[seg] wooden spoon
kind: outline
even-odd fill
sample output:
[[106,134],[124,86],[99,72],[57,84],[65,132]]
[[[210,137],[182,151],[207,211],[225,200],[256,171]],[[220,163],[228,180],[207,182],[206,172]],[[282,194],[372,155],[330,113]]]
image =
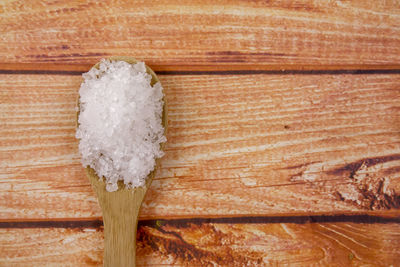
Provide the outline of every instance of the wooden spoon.
[[[132,189],[127,189],[121,180],[118,183],[118,190],[113,192],[106,191],[106,186],[103,180],[98,177],[93,169],[89,167],[86,168],[86,172],[89,179],[96,194],[103,213],[104,233],[104,257],[103,264],[107,267],[120,267],[136,266],[136,239],[138,216],[142,202],[155,174],[155,171],[159,165],[159,159],[157,159],[155,169],[151,172],[146,180],[145,186]],[[133,65],[138,61],[131,57],[115,56],[108,59],[112,60],[125,61]],[[165,99],[162,117],[162,122],[166,135],[167,123],[167,113]],[[160,81],[153,70],[146,66],[147,72],[152,75],[151,86]],[[98,68],[99,63],[93,66]],[[160,146],[163,148],[163,144]]]

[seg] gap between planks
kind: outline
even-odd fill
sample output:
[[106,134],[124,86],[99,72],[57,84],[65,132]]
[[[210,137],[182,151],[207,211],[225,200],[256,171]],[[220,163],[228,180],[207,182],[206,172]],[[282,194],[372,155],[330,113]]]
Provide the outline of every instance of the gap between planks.
[[[160,74],[180,75],[203,74],[233,75],[234,74],[377,74],[381,73],[386,74],[396,74],[400,73],[400,64],[388,65],[358,65],[354,64],[340,65],[310,65],[288,64],[226,64],[204,65],[154,65],[150,63],[148,65],[155,71]],[[0,74],[48,74],[71,75],[80,75],[90,69],[92,65],[86,64],[69,64],[47,63],[0,63]]]
[[[283,214],[265,216],[259,215],[221,216],[205,216],[187,217],[183,216],[152,218],[139,219],[139,225],[156,225],[161,222],[176,225],[189,224],[187,223],[198,224],[210,223],[237,224],[265,224],[288,223],[302,224],[307,223],[334,223],[338,222],[365,223],[400,223],[400,211],[396,210],[395,211],[355,213],[325,214],[311,214],[307,215],[299,213],[288,215],[281,215]],[[35,219],[25,219],[21,220],[9,219],[0,219],[0,229],[3,228],[98,228],[104,225],[100,217],[93,218],[61,218]]]

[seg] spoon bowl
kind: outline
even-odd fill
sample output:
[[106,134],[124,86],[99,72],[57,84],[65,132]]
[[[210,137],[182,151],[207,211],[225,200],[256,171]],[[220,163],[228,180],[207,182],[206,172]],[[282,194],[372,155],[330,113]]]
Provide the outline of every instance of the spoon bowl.
[[[118,183],[118,190],[113,192],[108,192],[104,180],[100,179],[92,168],[88,167],[86,169],[87,175],[97,196],[103,214],[104,232],[104,256],[103,265],[108,267],[129,266],[136,266],[136,238],[138,218],[141,205],[147,191],[150,186],[161,159],[157,159],[155,169],[148,175],[144,187],[128,188],[120,180]],[[130,64],[134,64],[138,61],[132,57],[120,56],[113,56],[108,59],[115,61],[124,61]],[[162,124],[164,128],[164,134],[166,133],[167,125],[167,113],[165,99],[162,116]],[[160,81],[153,70],[146,66],[146,70],[152,77],[151,86]],[[98,68],[100,63],[93,66]],[[77,118],[80,116],[78,110]],[[163,143],[160,147],[163,148]]]

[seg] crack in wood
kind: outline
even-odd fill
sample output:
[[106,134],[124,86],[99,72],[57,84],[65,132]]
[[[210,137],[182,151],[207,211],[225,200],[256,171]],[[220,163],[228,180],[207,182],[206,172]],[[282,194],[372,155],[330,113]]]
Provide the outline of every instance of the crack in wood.
[[385,156],[372,158],[367,158],[346,165],[328,172],[330,174],[341,175],[346,174],[349,181],[348,186],[339,186],[337,190],[334,194],[338,200],[348,202],[364,209],[373,210],[381,210],[396,209],[400,208],[400,194],[396,193],[395,190],[390,188],[390,178],[381,175],[389,175],[394,173],[400,169],[398,167],[392,168],[390,173],[384,171],[383,174],[379,174],[379,164],[381,164],[392,161],[400,160],[400,154],[394,154]]
[[347,164],[342,167],[331,170],[327,172],[327,174],[332,175],[342,175],[346,173],[350,172],[350,177],[351,179],[355,172],[359,170],[362,165],[364,165],[367,167],[373,166],[378,164],[387,162],[391,161],[400,160],[400,154],[391,154],[393,155],[380,156],[382,157],[367,158],[359,160],[358,161]]
[[[299,169],[302,170],[290,176],[290,182],[296,182],[303,181],[307,182],[310,186],[319,190],[327,190],[337,201],[341,201],[349,203],[363,209],[370,210],[383,210],[396,209],[400,208],[400,194],[395,191],[391,186],[391,181],[390,177],[398,173],[400,168],[397,166],[382,170],[382,164],[400,160],[400,154],[394,154],[379,157],[367,158],[352,162],[343,166],[326,171],[324,169],[325,163],[315,162],[286,167],[286,169]],[[327,189],[327,182],[332,181],[331,176],[344,178],[344,182],[334,184],[334,191]]]
[[[32,58],[45,59],[51,59],[53,60],[62,58],[81,57],[105,57],[108,55],[104,53],[97,53],[89,52],[87,53],[69,53],[71,54],[65,53],[61,53],[57,55],[39,54],[32,55],[28,55],[26,56]],[[63,47],[65,47],[64,44],[62,49],[64,50],[67,49]]]
[[[349,177],[351,181],[347,187],[338,189],[334,194],[342,201],[352,203],[362,208],[370,210],[379,210],[396,209],[400,208],[400,195],[395,192],[394,190],[389,188],[390,184],[390,180],[384,177],[380,178],[376,178],[368,173],[361,174],[357,171],[351,173]],[[362,165],[359,170],[364,170],[366,165]]]

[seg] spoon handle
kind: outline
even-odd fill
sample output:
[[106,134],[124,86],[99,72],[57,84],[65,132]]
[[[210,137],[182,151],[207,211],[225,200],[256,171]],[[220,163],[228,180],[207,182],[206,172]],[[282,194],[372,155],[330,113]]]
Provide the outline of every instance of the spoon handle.
[[107,192],[103,181],[98,179],[93,170],[88,169],[89,179],[98,197],[99,203],[103,213],[104,231],[104,267],[127,267],[136,266],[136,236],[137,232],[138,216],[142,202],[146,193],[148,185],[152,182],[150,178],[147,182],[146,186],[133,189],[127,189],[124,187],[114,192]]
[[[104,267],[132,266],[136,266],[136,239],[139,207],[135,211],[130,207],[128,208],[129,212],[120,208],[112,204],[113,202],[108,203],[114,206],[108,209],[106,213],[104,208],[103,211],[104,233]],[[119,212],[114,210],[119,208]]]

